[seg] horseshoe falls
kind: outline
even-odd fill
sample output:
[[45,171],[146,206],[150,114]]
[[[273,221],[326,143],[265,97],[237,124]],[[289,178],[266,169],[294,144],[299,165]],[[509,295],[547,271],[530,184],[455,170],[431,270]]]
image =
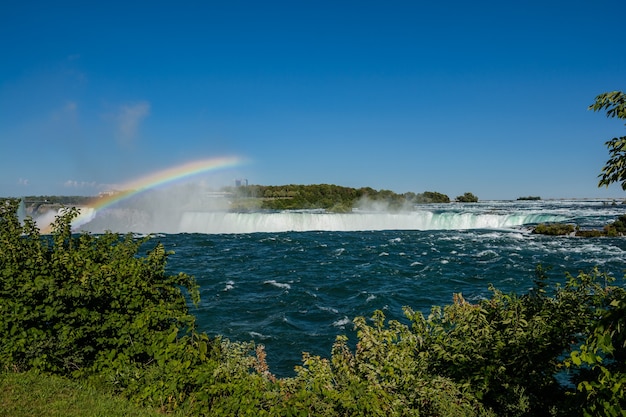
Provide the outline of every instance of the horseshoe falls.
[[356,210],[350,213],[329,213],[322,210],[301,210],[272,212],[268,211],[248,212],[231,212],[223,210],[188,210],[183,207],[164,207],[160,205],[146,207],[120,206],[97,211],[87,207],[83,207],[80,222],[74,225],[77,229],[98,233],[107,230],[122,232],[151,233],[204,233],[208,234],[297,232],[312,231],[364,231],[387,230],[456,230],[479,229],[505,229],[540,223],[567,221],[574,213],[564,209],[563,204],[523,204],[508,202],[487,202],[475,204],[444,204],[416,206],[413,210],[395,212]]
[[563,221],[564,217],[556,215],[532,214],[528,215],[480,214],[461,212],[446,212],[438,213],[424,210],[399,213],[358,212],[346,214],[298,211],[270,213],[216,213],[194,212],[184,213],[180,223],[180,231],[191,233],[244,233],[267,232],[308,231],[346,231],[391,230],[431,230],[464,229],[507,228],[533,223]]

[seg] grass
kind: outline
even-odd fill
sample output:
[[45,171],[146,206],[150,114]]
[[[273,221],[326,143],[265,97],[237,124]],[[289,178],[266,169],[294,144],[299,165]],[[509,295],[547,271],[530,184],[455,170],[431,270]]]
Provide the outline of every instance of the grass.
[[149,417],[164,417],[158,411],[139,407],[127,400],[105,392],[99,391],[93,387],[83,383],[56,376],[42,375],[32,372],[20,373],[0,372],[0,417],[29,417],[33,416],[50,417],[111,417],[126,416]]

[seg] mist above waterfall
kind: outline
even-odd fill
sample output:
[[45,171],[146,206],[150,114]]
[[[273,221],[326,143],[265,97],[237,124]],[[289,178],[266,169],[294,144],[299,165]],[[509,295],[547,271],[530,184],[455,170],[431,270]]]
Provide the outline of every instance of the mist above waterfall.
[[389,210],[387,203],[362,199],[351,213],[333,213],[322,210],[298,210],[237,212],[229,210],[232,196],[227,192],[208,191],[203,187],[184,186],[150,191],[99,210],[86,207],[82,224],[75,224],[75,229],[96,233],[107,231],[145,233],[196,233],[215,234],[302,231],[362,231],[385,230],[508,229],[534,223],[564,221],[566,216],[526,206],[522,211],[512,205],[506,206],[488,204],[467,205],[451,203],[446,204],[406,205],[399,209]]
[[74,223],[74,227],[80,230],[96,233],[101,233],[105,231],[121,232],[154,233],[178,233],[181,220],[185,213],[193,211],[209,212],[218,211],[226,211],[230,203],[227,193],[215,191],[202,185],[186,184],[151,189],[97,210],[92,207],[83,207],[80,221]]
[[372,199],[365,195],[358,199],[355,205],[355,210],[358,211],[385,213],[391,213],[406,212],[415,210],[415,204],[405,199],[398,201],[391,201],[384,199]]

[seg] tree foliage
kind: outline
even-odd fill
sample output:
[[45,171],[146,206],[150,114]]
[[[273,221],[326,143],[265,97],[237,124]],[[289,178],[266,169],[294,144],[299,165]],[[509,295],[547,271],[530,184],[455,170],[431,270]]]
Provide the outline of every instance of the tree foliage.
[[[122,354],[137,362],[150,361],[149,352],[154,341],[193,327],[194,317],[187,312],[187,301],[181,289],[185,288],[195,300],[199,296],[193,277],[183,274],[169,276],[164,273],[166,253],[161,243],[148,252],[146,258],[134,257],[145,240],[109,234],[97,237],[88,234],[72,235],[70,221],[78,212],[70,208],[54,222],[52,236],[41,237],[30,217],[26,219],[23,227],[12,213],[16,203],[8,202],[0,206],[0,236],[2,247],[0,262],[2,277],[0,285],[1,332],[4,340],[0,354],[3,362],[20,368],[25,367],[60,373],[76,372],[81,373],[96,366],[101,357]],[[28,346],[22,346],[23,340],[28,340]]]
[[537,234],[556,236],[570,235],[575,233],[576,229],[574,225],[570,224],[560,223],[555,223],[545,224],[541,223],[536,226],[532,229],[532,233]]
[[71,233],[71,222],[78,212],[69,208],[55,220],[51,236],[42,236],[31,218],[27,217],[21,225],[17,215],[18,200],[7,200],[0,203],[0,357],[0,370],[33,370],[77,378],[86,378],[98,384],[104,384],[142,403],[172,409],[194,401],[198,391],[210,384],[219,395],[222,380],[233,373],[232,369],[247,369],[254,365],[250,355],[232,360],[232,353],[243,348],[218,340],[212,340],[205,334],[196,332],[194,316],[189,313],[189,305],[198,301],[199,291],[194,279],[186,274],[169,275],[165,273],[165,264],[168,254],[159,242],[143,256],[137,255],[148,243],[149,238],[136,239],[131,235],[122,236],[110,233],[98,236]]
[[[626,136],[623,136],[614,138],[604,143],[609,150],[610,158],[605,164],[599,176],[600,180],[598,186],[608,186],[613,183],[620,183],[623,190],[626,190]],[[588,107],[590,110],[597,111],[606,110],[607,117],[626,120],[626,94],[620,91],[614,91],[601,94],[597,96],[594,103]]]
[[606,225],[604,228],[604,230],[608,236],[622,236],[626,235],[626,214],[623,214],[615,221]]
[[478,197],[476,197],[473,193],[469,192],[465,192],[463,195],[459,196],[456,197],[456,201],[466,203],[473,203],[478,202]]
[[622,288],[614,288],[609,292],[604,308],[598,310],[598,319],[593,322],[591,330],[580,348],[572,352],[570,360],[565,364],[581,367],[586,371],[577,386],[578,390],[584,395],[584,417],[598,416],[609,417],[626,416],[626,290]]
[[[326,184],[304,185],[289,184],[277,186],[251,185],[227,189],[240,199],[234,202],[234,209],[255,209],[278,210],[309,209],[322,209],[334,212],[349,212],[363,201],[371,203],[383,203],[385,208],[394,210],[405,209],[412,204],[443,203],[449,203],[450,199],[447,195],[436,192],[426,192],[418,194],[411,192],[399,194],[389,190],[376,190],[370,187],[355,188]],[[259,199],[256,205],[246,201],[245,199]]]

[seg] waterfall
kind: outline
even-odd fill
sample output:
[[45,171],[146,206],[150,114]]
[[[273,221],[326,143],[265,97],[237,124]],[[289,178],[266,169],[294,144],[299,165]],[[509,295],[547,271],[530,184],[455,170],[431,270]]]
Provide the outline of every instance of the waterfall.
[[[329,213],[322,210],[267,211],[247,212],[231,212],[224,210],[201,210],[187,206],[166,205],[160,204],[138,206],[110,207],[101,210],[82,206],[80,215],[73,224],[75,229],[96,233],[101,233],[107,230],[123,233],[129,232],[144,233],[184,233],[229,234],[265,232],[272,233],[294,231],[368,231],[391,230],[456,230],[479,229],[506,229],[541,223],[562,222],[572,219],[572,211],[563,210],[563,203],[545,203],[545,206],[503,202],[490,202],[485,204],[465,205],[440,204],[417,207],[413,210],[393,212],[370,210],[355,210],[349,213]],[[597,211],[597,207],[591,205],[576,210],[582,214],[587,210]]]
[[534,223],[564,221],[564,216],[544,214],[470,213],[419,211],[396,213],[373,212],[367,213],[349,213],[345,214],[295,211],[278,212],[233,213],[225,212],[187,212],[182,214],[178,232],[215,234],[226,233],[282,232],[291,231],[363,231],[386,230],[451,230],[474,229],[501,229],[521,226]]

